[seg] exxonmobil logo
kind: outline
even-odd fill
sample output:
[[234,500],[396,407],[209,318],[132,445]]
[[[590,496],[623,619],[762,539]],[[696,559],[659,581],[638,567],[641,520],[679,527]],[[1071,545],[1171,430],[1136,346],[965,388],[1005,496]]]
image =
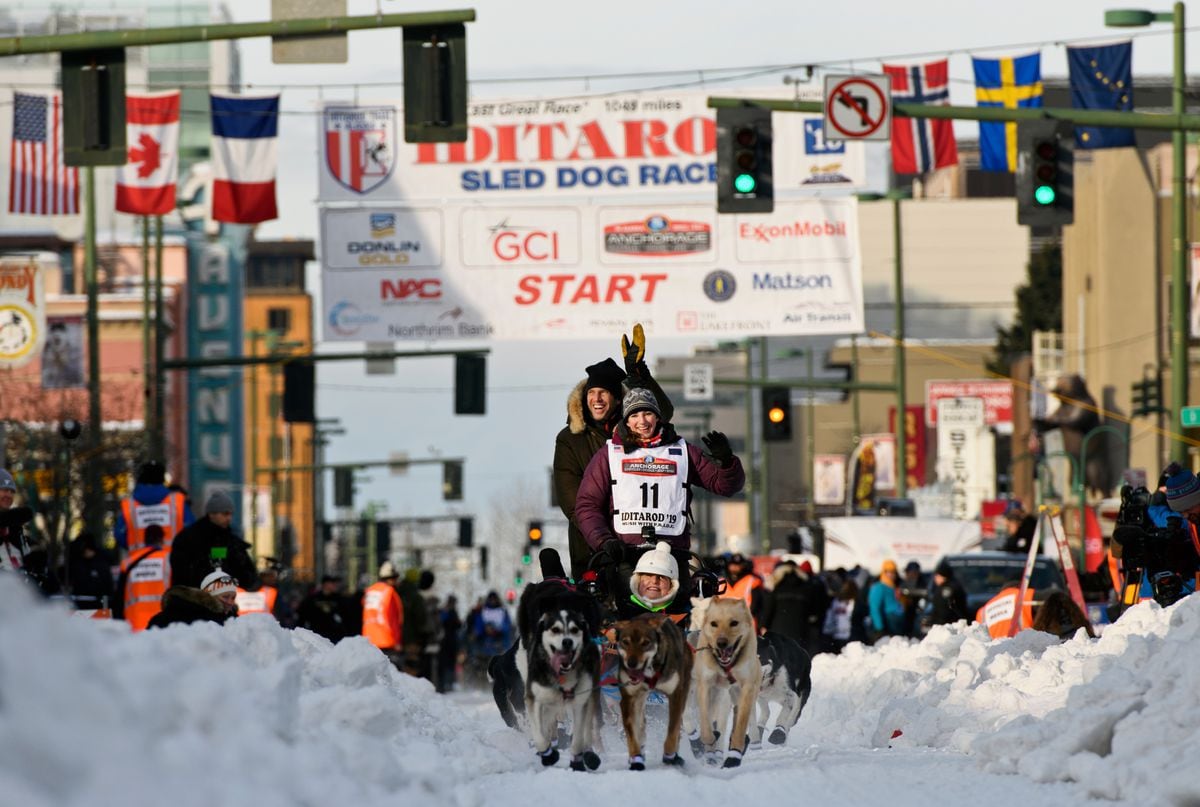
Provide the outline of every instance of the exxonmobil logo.
[[398,300],[433,300],[440,299],[442,295],[440,280],[433,278],[398,278],[393,280],[383,279],[380,284],[380,297],[381,301]]

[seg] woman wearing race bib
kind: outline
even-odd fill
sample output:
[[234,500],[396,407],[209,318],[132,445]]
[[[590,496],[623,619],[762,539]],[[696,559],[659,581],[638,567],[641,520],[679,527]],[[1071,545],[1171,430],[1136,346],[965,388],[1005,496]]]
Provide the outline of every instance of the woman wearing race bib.
[[[670,423],[662,422],[660,409],[654,394],[645,388],[633,388],[622,398],[622,420],[609,441],[590,461],[580,485],[575,508],[576,521],[591,551],[619,565],[634,563],[643,539],[643,527],[653,527],[655,538],[669,543],[680,570],[680,591],[690,592],[688,568],[690,540],[689,509],[693,485],[722,496],[731,496],[743,489],[745,472],[724,434],[713,430],[702,439],[710,455],[680,438]],[[687,596],[678,598],[674,606],[687,609],[689,604]]]

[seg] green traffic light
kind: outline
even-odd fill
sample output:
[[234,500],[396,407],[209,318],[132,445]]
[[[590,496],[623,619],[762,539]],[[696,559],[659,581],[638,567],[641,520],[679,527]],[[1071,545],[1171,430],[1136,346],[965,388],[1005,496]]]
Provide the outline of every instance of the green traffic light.
[[532,560],[530,553],[525,553],[522,557],[522,563],[526,565],[530,565]]
[[1036,188],[1034,192],[1034,198],[1037,203],[1043,205],[1050,205],[1054,203],[1056,196],[1054,188],[1048,185],[1041,185]]
[[750,193],[754,192],[757,184],[755,178],[750,174],[743,173],[736,176],[733,183],[735,190],[739,193]]

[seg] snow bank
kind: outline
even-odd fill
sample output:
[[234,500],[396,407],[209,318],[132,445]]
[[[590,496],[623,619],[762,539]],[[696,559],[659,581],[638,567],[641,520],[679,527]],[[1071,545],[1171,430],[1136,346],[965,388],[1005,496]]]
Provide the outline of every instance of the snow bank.
[[[814,660],[814,696],[786,746],[751,752],[741,770],[723,771],[692,762],[682,771],[654,767],[635,778],[625,772],[625,743],[610,718],[603,766],[597,775],[540,769],[524,737],[504,727],[485,695],[438,696],[427,682],[401,675],[364,639],[333,644],[304,630],[286,631],[267,616],[242,617],[222,627],[204,623],[130,635],[121,624],[77,618],[38,600],[10,576],[0,579],[0,803],[28,807],[95,805],[210,807],[216,804],[293,805],[523,805],[547,800],[608,807],[633,793],[651,800],[720,802],[744,798],[749,786],[762,803],[821,793],[853,794],[846,804],[886,798],[890,805],[926,804],[930,791],[896,794],[895,779],[905,769],[968,794],[973,807],[1007,803],[1019,793],[1025,805],[1083,800],[1088,796],[1146,804],[1200,804],[1200,783],[1192,772],[1189,750],[1196,747],[1194,670],[1200,667],[1200,596],[1168,609],[1143,603],[1094,640],[1081,633],[1066,643],[1032,632],[993,642],[981,627],[936,627],[922,643],[894,640]],[[663,728],[651,724],[649,760],[655,759]],[[861,773],[888,770],[886,778]]]

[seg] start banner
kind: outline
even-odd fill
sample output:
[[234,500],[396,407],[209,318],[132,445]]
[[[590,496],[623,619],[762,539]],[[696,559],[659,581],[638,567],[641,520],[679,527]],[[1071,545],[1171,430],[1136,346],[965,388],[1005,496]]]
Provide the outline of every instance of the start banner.
[[321,225],[324,340],[441,342],[465,339],[547,339],[608,337],[640,323],[654,336],[736,337],[775,334],[830,334],[860,332],[864,326],[857,206],[853,197],[778,200],[772,214],[717,216],[712,199],[695,203],[543,204],[497,203],[323,208]]
[[[682,193],[701,197],[715,193],[715,111],[708,108],[706,90],[666,93],[635,93],[598,97],[477,101],[469,104],[469,133],[466,143],[405,143],[399,103],[325,102],[318,117],[319,202],[387,203],[453,199],[489,204],[653,194],[677,198]],[[777,198],[831,188],[855,189],[865,184],[864,144],[826,139],[821,117],[790,113],[773,116],[773,176]],[[756,97],[780,97],[779,90],[755,92]]]

